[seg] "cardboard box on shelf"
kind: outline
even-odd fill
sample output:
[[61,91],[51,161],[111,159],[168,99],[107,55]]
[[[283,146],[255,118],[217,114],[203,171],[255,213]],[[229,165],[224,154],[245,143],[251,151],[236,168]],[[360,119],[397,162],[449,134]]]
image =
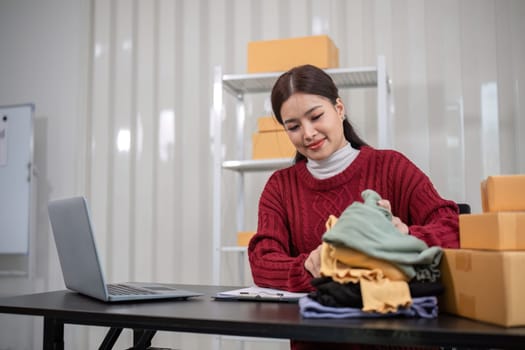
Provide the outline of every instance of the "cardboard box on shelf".
[[440,298],[439,304],[442,311],[477,320],[507,327],[525,325],[525,280],[522,276],[525,263],[525,251],[489,251],[465,249],[445,249],[441,265],[442,281],[445,287],[445,292]]
[[285,131],[262,132],[254,133],[252,137],[252,159],[258,159],[283,158],[293,158],[296,150],[295,148],[289,139]]
[[488,176],[487,179],[481,182],[481,196],[483,212],[514,211],[525,211],[525,177],[524,173],[519,175],[506,175]]
[[339,67],[339,53],[338,49],[328,35],[317,35],[284,39],[248,42],[248,72],[252,73],[285,71],[296,66],[306,64],[311,64],[323,69]]
[[249,243],[251,239],[256,232],[252,231],[243,231],[237,233],[237,245],[240,246],[248,246]]
[[470,249],[503,250],[525,250],[525,212],[497,212],[493,213],[488,213],[464,215],[460,215],[459,220],[460,247]]
[[283,131],[284,127],[272,116],[262,116],[264,117],[260,117],[257,119],[258,131],[261,132],[282,131]]

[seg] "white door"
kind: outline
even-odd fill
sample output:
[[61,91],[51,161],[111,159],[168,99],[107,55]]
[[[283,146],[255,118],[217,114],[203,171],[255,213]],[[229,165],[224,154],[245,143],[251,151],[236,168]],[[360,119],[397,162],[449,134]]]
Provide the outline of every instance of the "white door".
[[0,107],[0,254],[28,254],[31,204],[30,198],[32,162],[32,119],[35,105],[29,104]]

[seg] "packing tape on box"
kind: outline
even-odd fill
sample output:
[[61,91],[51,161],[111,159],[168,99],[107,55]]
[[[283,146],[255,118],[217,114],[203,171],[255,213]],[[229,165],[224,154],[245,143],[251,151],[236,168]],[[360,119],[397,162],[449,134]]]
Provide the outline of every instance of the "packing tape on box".
[[456,269],[467,272],[471,271],[472,267],[472,264],[470,255],[466,253],[458,252],[457,256],[456,254],[455,265]]
[[463,293],[459,293],[459,303],[464,311],[466,315],[471,315],[471,317],[476,317],[475,306],[476,302],[475,301],[475,297],[470,295],[467,295]]

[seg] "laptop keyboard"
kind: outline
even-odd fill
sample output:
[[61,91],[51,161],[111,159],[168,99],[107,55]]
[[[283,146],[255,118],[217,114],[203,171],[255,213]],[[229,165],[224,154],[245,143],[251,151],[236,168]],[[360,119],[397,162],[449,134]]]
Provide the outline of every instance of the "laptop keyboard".
[[109,294],[112,295],[151,295],[156,294],[155,292],[146,290],[140,288],[136,288],[132,286],[119,284],[108,284],[107,286]]

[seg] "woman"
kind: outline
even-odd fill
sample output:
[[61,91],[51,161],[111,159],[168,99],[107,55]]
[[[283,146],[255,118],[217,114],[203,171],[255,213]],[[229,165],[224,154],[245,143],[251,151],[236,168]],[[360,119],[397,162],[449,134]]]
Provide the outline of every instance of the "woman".
[[[330,215],[338,217],[353,201],[362,201],[360,194],[364,189],[373,189],[384,199],[378,204],[392,211],[394,225],[402,232],[420,238],[430,246],[457,248],[459,244],[458,233],[458,209],[455,202],[441,198],[427,176],[402,154],[391,150],[377,150],[369,146],[359,137],[346,117],[344,104],[338,94],[338,90],[331,77],[322,70],[312,65],[305,65],[294,68],[280,76],[272,89],[271,98],[273,112],[279,123],[283,125],[297,152],[294,166],[279,170],[272,174],[263,191],[259,204],[257,233],[250,242],[248,252],[254,282],[259,286],[295,291],[309,291],[314,290],[310,282],[313,277],[319,277],[320,263],[320,246],[326,229],[325,224]],[[306,344],[292,341],[292,349],[327,348],[326,344]]]

